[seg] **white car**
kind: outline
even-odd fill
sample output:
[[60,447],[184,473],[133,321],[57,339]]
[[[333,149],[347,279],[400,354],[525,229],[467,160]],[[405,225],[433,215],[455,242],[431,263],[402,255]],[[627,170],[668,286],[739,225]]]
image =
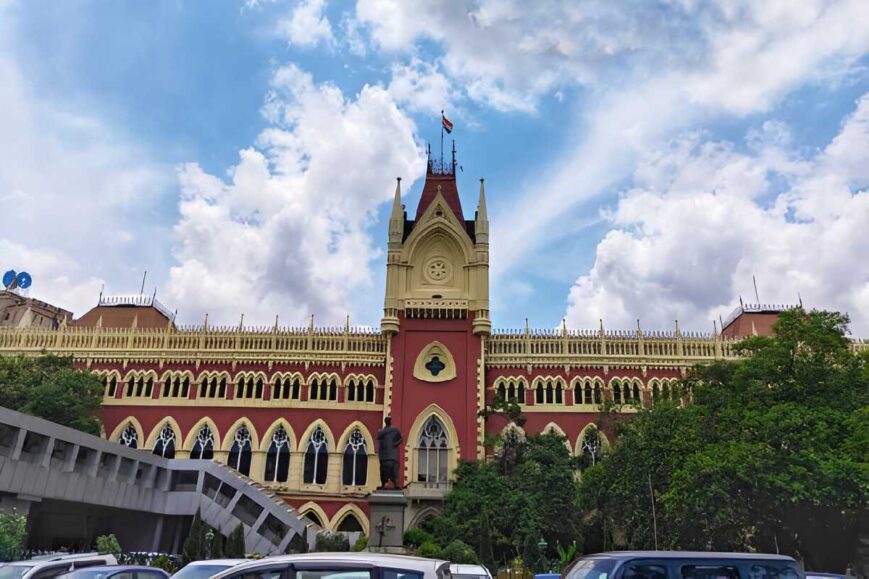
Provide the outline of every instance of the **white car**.
[[0,579],[52,579],[78,569],[97,566],[112,565],[117,565],[117,559],[112,555],[107,554],[103,555],[96,553],[87,553],[85,554],[58,554],[35,557],[29,560],[18,561],[0,565]]
[[207,579],[210,577],[237,565],[248,561],[245,559],[213,559],[193,562],[190,563],[171,576],[174,579]]
[[213,579],[451,579],[450,565],[447,561],[397,555],[366,553],[310,553],[270,557],[242,564],[215,575]]
[[492,579],[492,575],[486,567],[481,565],[467,564],[451,564],[450,568],[452,579]]

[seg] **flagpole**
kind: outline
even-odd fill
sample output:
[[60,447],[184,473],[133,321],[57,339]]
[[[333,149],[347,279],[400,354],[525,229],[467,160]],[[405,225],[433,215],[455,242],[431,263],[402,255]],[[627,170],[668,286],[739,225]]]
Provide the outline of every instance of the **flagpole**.
[[444,128],[444,124],[443,119],[445,118],[444,116],[444,112],[442,109],[441,114],[442,112],[441,134],[441,153],[440,155],[441,171],[443,171],[443,148]]

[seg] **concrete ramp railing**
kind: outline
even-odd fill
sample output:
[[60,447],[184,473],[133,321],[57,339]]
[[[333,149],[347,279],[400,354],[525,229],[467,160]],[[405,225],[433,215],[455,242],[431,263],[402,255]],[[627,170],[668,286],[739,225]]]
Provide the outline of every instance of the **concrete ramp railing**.
[[313,546],[318,528],[304,520],[288,505],[259,485],[225,466],[214,461],[163,458],[146,451],[133,449],[38,418],[0,407],[0,508],[5,503],[25,510],[34,502],[52,500],[153,515],[153,529],[139,529],[140,534],[151,537],[144,549],[159,550],[165,519],[193,516],[199,510],[204,521],[227,536],[240,522],[244,525],[246,551],[265,555],[304,550]]

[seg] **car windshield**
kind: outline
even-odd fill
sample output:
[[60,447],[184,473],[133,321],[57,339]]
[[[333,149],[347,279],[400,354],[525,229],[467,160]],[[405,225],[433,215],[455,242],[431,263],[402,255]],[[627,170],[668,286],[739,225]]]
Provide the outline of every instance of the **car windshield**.
[[591,558],[578,561],[569,572],[568,579],[607,579],[611,576],[613,568],[615,567],[615,561],[608,559],[600,559]]
[[479,574],[468,574],[466,573],[458,574],[455,573],[452,575],[453,579],[488,579],[487,575]]
[[21,579],[29,570],[33,568],[33,565],[2,565],[0,568],[0,579]]
[[113,570],[101,569],[102,570],[80,569],[62,576],[62,578],[75,579],[103,579],[114,572]]
[[172,576],[172,579],[206,579],[231,567],[233,565],[225,564],[215,564],[213,565],[189,565],[185,567]]

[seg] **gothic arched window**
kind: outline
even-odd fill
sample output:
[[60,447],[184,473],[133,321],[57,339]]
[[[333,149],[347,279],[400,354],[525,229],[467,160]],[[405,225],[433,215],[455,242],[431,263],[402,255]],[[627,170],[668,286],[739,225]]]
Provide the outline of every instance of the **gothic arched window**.
[[167,423],[161,431],[155,443],[153,453],[156,455],[171,459],[175,457],[176,441],[176,436],[174,431],[171,426]]
[[243,423],[236,431],[231,449],[228,458],[228,465],[244,475],[249,477],[252,453],[252,448],[251,435],[249,430]]
[[615,404],[622,404],[623,402],[621,382],[617,380],[614,380],[612,384],[613,396],[613,400]]
[[437,484],[446,482],[448,478],[448,445],[449,441],[443,425],[436,416],[431,416],[426,421],[420,434],[417,451],[418,455],[417,468],[417,481],[429,484]]
[[190,459],[200,459],[209,460],[213,459],[214,453],[214,436],[209,426],[206,424],[201,426],[193,445],[190,455]]
[[107,378],[106,383],[106,397],[111,398],[115,398],[116,394],[118,383],[117,377],[113,375],[111,377]]
[[321,427],[317,426],[310,436],[305,453],[303,479],[306,484],[325,484],[327,478],[328,468],[328,443],[325,433]]
[[343,459],[343,472],[342,481],[344,485],[355,486],[361,486],[367,484],[367,475],[368,461],[367,448],[364,437],[360,430],[357,428],[350,435],[344,450]]
[[121,444],[130,448],[138,448],[138,435],[136,430],[132,423],[129,423],[124,429],[121,434],[118,442]]
[[265,482],[286,482],[288,477],[290,458],[290,453],[289,438],[286,430],[283,425],[279,425],[272,435],[270,444],[267,452],[264,476]]

